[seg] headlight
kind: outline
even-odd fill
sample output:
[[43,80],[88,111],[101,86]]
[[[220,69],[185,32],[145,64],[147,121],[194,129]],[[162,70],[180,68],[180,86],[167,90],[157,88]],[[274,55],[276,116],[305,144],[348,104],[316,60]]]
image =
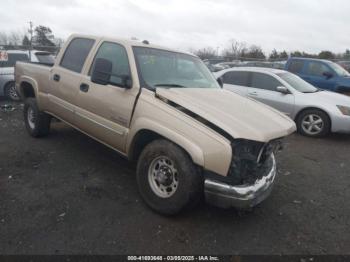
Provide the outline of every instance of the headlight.
[[345,106],[337,105],[338,109],[340,110],[343,115],[345,115],[350,116],[350,107]]

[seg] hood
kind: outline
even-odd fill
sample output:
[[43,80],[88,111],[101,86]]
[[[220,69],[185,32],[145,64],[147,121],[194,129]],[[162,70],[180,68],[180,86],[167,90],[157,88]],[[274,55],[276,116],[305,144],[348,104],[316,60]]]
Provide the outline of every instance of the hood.
[[350,106],[350,97],[342,94],[329,91],[319,91],[321,92],[309,93],[304,94],[306,97],[311,98],[312,101],[321,101],[325,104],[336,105]]
[[289,135],[296,130],[295,123],[289,118],[276,110],[271,108],[256,101],[239,95],[235,93],[222,89],[198,88],[157,88],[156,93],[159,96],[177,104],[196,114],[222,129],[236,139],[245,139],[263,142],[267,142],[271,140]]

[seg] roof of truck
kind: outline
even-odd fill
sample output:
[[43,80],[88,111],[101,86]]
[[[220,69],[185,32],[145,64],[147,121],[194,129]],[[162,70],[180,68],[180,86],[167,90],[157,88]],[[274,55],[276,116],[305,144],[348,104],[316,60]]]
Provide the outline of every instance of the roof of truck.
[[[110,37],[106,36],[102,36],[78,34],[74,34],[70,36],[70,39],[79,37],[82,38],[89,38],[94,39],[97,41],[107,41],[116,42],[126,46],[137,47],[142,47],[158,49],[166,50],[167,51],[180,53],[187,54],[192,56],[197,57],[197,56],[191,53],[162,46],[158,45],[151,44],[148,40],[136,40],[121,38]],[[144,42],[148,41],[147,42],[147,43]]]

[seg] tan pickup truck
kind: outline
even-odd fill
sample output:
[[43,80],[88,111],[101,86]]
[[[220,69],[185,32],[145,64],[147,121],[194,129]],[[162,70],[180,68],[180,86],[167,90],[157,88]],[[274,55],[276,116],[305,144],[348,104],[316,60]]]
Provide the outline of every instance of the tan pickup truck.
[[164,214],[173,214],[197,203],[203,194],[207,202],[223,207],[249,208],[261,202],[270,194],[276,175],[276,163],[274,154],[280,147],[280,139],[294,132],[296,128],[294,122],[279,112],[258,102],[222,89],[219,84],[199,58],[193,55],[152,45],[146,41],[142,42],[72,34],[58,55],[53,67],[21,62],[17,63],[15,75],[17,91],[25,102],[24,111],[24,121],[29,134],[37,138],[48,134],[52,117],[59,119],[118,152],[132,161],[137,161],[137,182],[140,193],[146,203],[153,209]]

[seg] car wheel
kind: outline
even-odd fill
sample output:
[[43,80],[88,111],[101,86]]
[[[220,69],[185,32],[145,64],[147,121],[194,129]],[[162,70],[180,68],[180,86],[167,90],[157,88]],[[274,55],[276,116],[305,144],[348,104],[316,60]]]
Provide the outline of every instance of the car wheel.
[[320,110],[314,109],[309,109],[311,110],[306,110],[301,113],[298,117],[297,120],[297,124],[298,132],[303,135],[311,137],[321,137],[325,136],[330,133],[331,124],[330,120],[327,114],[324,112]]
[[146,204],[159,213],[170,215],[178,213],[187,207],[195,205],[201,198],[203,190],[203,179],[198,167],[192,161],[186,152],[181,148],[169,141],[161,139],[152,142],[145,147],[139,158],[137,166],[137,182],[139,191]]
[[26,128],[29,134],[34,137],[41,137],[45,136],[49,134],[50,128],[51,116],[43,112],[39,111],[37,104],[35,99],[31,98],[29,98],[25,100],[24,111],[24,120]]
[[15,85],[15,83],[13,82],[8,83],[5,87],[5,88],[4,92],[6,97],[11,100],[15,101],[19,101],[20,99],[20,97],[16,90]]

